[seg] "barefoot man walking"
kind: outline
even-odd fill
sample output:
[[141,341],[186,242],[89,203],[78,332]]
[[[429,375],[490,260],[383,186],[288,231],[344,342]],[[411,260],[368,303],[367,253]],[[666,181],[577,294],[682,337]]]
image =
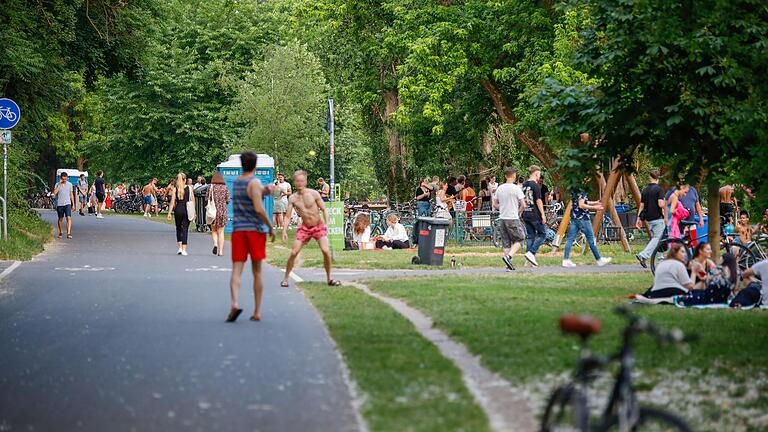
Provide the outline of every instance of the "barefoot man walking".
[[238,304],[238,293],[241,283],[241,275],[248,257],[250,254],[253,274],[253,288],[255,299],[255,309],[250,321],[260,321],[260,310],[263,287],[261,273],[262,262],[266,257],[266,239],[268,234],[274,243],[275,237],[270,217],[266,213],[262,201],[263,194],[271,195],[271,189],[263,187],[261,183],[254,175],[257,164],[257,155],[253,152],[248,151],[241,154],[242,175],[235,180],[233,187],[233,230],[231,238],[232,257],[233,265],[230,283],[232,306],[226,321],[235,322],[242,311]]
[[[302,220],[302,224],[297,231],[288,262],[286,268],[284,279],[281,283],[281,287],[289,287],[289,278],[296,259],[301,250],[310,240],[314,239],[318,242],[324,258],[324,265],[327,277],[328,286],[338,286],[342,283],[331,278],[331,257],[326,225],[323,221],[328,221],[328,214],[320,194],[315,190],[307,188],[307,174],[303,171],[296,171],[293,176],[294,186],[296,190],[290,197],[286,214],[290,215],[293,208]],[[287,223],[282,232],[282,240],[287,241]],[[320,218],[320,211],[323,215],[323,219]]]

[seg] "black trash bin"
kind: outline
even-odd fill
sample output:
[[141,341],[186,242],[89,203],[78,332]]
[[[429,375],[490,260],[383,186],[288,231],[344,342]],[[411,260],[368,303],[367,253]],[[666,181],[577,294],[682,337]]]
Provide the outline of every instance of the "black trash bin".
[[419,217],[417,221],[414,231],[417,231],[418,241],[418,256],[413,257],[412,264],[432,265],[439,266],[443,264],[444,253],[448,229],[450,225],[450,220],[437,218],[425,217]]
[[206,221],[207,193],[210,186],[207,184],[194,189],[196,214],[195,225],[196,225],[195,230],[198,232],[206,232],[210,231],[210,227]]

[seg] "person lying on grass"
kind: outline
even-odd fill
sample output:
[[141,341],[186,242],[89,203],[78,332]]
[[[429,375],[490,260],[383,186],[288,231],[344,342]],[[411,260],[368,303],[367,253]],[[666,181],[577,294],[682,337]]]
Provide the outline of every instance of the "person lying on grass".
[[376,248],[381,249],[408,249],[409,247],[408,235],[403,225],[399,223],[397,215],[393,214],[389,214],[387,217],[387,223],[388,227],[384,234],[379,236],[376,236],[375,241]]

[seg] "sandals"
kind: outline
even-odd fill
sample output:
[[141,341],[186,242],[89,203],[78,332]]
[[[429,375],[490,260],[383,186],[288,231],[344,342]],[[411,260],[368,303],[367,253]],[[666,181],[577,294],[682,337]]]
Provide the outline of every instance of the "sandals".
[[235,322],[243,310],[241,309],[231,309],[231,310],[226,320],[226,322]]
[[260,317],[258,318],[254,316],[252,316],[248,319],[251,321],[258,322],[260,321]]
[[285,281],[281,281],[280,286],[280,287],[287,288],[289,287],[289,283]]
[[330,286],[340,286],[342,285],[341,281],[336,280],[332,279],[328,281],[327,285]]
[[58,237],[60,240],[63,236],[63,234],[61,233],[60,234],[59,232]]
[[67,238],[70,239],[74,238],[73,237],[71,234],[67,234]]

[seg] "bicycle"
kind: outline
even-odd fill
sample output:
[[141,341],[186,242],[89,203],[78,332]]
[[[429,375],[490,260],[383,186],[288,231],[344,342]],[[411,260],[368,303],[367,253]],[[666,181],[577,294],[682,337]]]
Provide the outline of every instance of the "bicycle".
[[[670,245],[677,243],[683,245],[686,251],[687,256],[687,260],[692,259],[694,246],[690,230],[686,229],[691,226],[695,226],[697,222],[683,221],[681,224],[685,231],[682,238],[662,238],[651,255],[650,260],[650,267],[653,274],[655,274],[655,270],[659,263],[665,259],[665,255]],[[721,223],[721,244],[720,242],[721,253],[731,253],[736,257],[740,273],[741,274],[753,265],[758,262],[757,258],[750,248],[743,244],[732,241],[725,233]],[[702,237],[700,235],[697,240]]]
[[[541,425],[541,432],[550,432],[561,430],[588,432],[600,432],[612,430],[625,431],[677,431],[688,432],[692,429],[681,419],[674,414],[663,409],[646,406],[639,404],[633,382],[633,368],[634,362],[632,347],[636,334],[643,333],[651,335],[661,344],[680,344],[695,339],[686,336],[678,329],[668,331],[658,327],[650,321],[633,313],[629,306],[618,306],[614,311],[629,321],[622,334],[622,344],[618,352],[608,356],[594,356],[588,347],[589,337],[600,332],[601,322],[593,317],[566,314],[561,317],[559,322],[562,332],[579,336],[581,341],[581,349],[572,382],[556,388],[547,402]],[[599,417],[592,418],[589,408],[588,387],[597,377],[599,371],[617,362],[619,369],[609,398]]]
[[0,108],[0,118],[6,118],[8,121],[12,122],[16,120],[17,116],[14,112],[11,111],[10,107],[5,107],[7,108]]

